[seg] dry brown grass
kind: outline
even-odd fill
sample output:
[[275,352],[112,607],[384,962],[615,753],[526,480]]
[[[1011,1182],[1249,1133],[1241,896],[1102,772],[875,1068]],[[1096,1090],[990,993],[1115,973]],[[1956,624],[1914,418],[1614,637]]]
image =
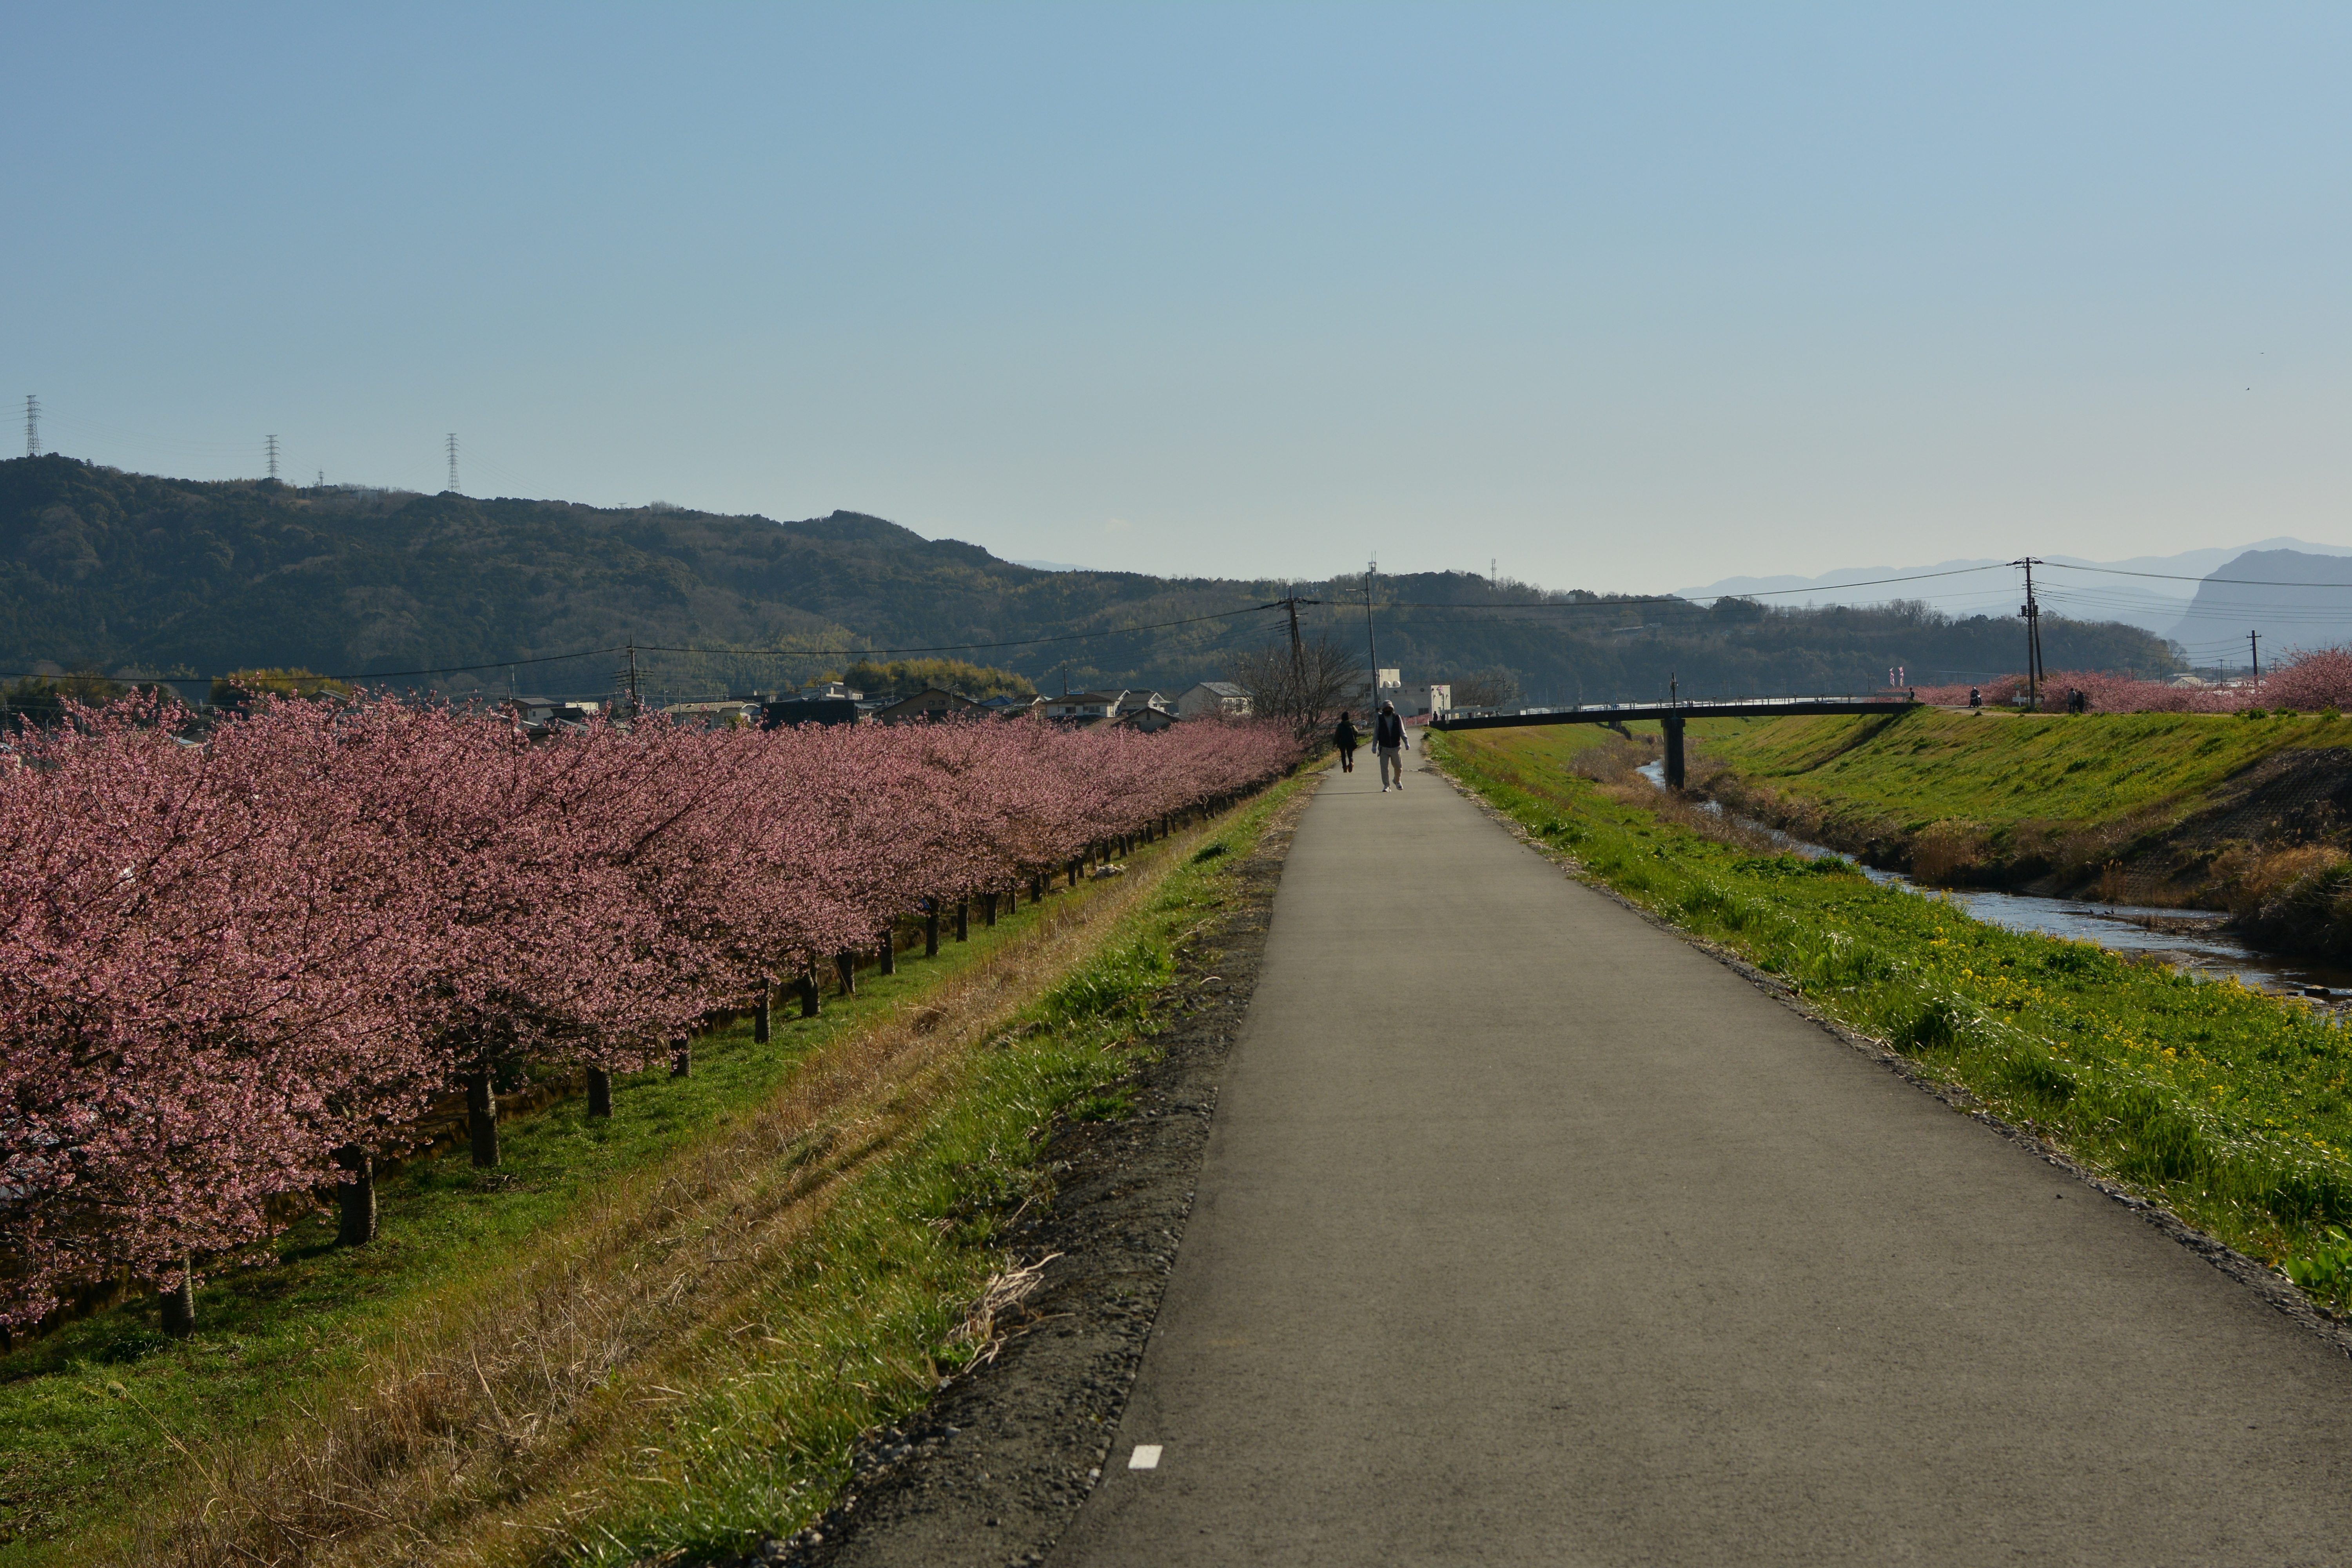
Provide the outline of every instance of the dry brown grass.
[[1683,792],[1663,791],[1637,771],[1656,758],[1658,744],[1654,739],[1630,740],[1613,737],[1578,753],[1570,765],[1571,770],[1600,784],[1603,795],[1622,804],[1637,806],[1699,836],[1763,856],[1780,852],[1771,837],[1753,825],[1720,810],[1710,810],[1701,797],[1715,769],[1698,761],[1686,771],[1686,788]]
[[[201,1568],[235,1564],[476,1563],[525,1559],[602,1501],[593,1484],[640,1408],[683,1399],[664,1374],[824,1214],[855,1173],[925,1110],[956,1058],[989,1039],[1150,894],[1203,829],[1175,837],[1150,869],[1054,901],[1030,931],[911,1005],[839,1040],[813,1058],[769,1104],[637,1178],[609,1184],[593,1212],[520,1258],[496,1281],[457,1288],[404,1315],[399,1335],[370,1350],[358,1373],[269,1438],[190,1442],[182,1485],[134,1529],[133,1561]],[[993,1286],[973,1331],[987,1343],[991,1303],[1021,1281]],[[750,1321],[729,1331],[771,1331]]]
[[1964,880],[1979,872],[1993,852],[1989,834],[1979,825],[1957,820],[1934,823],[1911,839],[1909,857],[1910,874],[1918,880],[1934,884],[1946,884]]
[[2233,913],[2252,914],[2308,878],[2335,869],[2349,858],[2342,849],[2322,845],[2265,849],[2258,846],[2235,846],[2215,858],[2210,868],[2211,885]]

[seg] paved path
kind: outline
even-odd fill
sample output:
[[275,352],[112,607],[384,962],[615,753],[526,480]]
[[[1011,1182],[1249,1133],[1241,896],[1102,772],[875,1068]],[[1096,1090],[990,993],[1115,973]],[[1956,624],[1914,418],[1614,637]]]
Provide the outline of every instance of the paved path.
[[[1430,774],[1384,796],[1370,768],[1328,782],[1303,821],[1277,899],[1263,974],[1224,1088],[1194,1213],[1106,1477],[1050,1561],[1063,1568],[1298,1564],[1887,1563],[2297,1563],[2352,1561],[2352,1363],[2121,1208],[1905,1084],[1699,953],[1565,879]],[[1156,1470],[1123,1468],[1136,1444],[1163,1447]]]

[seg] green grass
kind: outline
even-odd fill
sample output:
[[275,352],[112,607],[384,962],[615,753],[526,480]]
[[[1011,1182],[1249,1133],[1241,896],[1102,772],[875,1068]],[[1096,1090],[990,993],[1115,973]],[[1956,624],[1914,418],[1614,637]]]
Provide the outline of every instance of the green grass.
[[962,1057],[929,1109],[828,1214],[803,1247],[734,1315],[741,1324],[782,1325],[781,1344],[717,1327],[675,1384],[688,1397],[636,1442],[661,1456],[546,1561],[619,1565],[678,1550],[690,1558],[743,1550],[765,1529],[785,1533],[815,1517],[846,1479],[849,1443],[862,1430],[910,1415],[930,1397],[939,1370],[961,1364],[971,1348],[951,1339],[968,1306],[1006,1258],[995,1248],[1005,1218],[1052,1190],[1036,1157],[1057,1120],[1110,1120],[1130,1110],[1125,1087],[1150,1036],[1171,1019],[1161,999],[1181,952],[1232,896],[1230,888],[1272,814],[1303,781],[1293,781],[1250,803],[1110,932],[1102,949],[1017,1016],[996,1047]]
[[981,957],[1031,918],[1028,909],[966,944],[944,944],[940,961],[902,960],[897,975],[861,974],[857,997],[826,997],[821,1019],[780,1021],[770,1046],[753,1046],[748,1022],[697,1039],[691,1077],[672,1079],[667,1068],[616,1079],[614,1117],[591,1121],[578,1097],[501,1126],[501,1166],[478,1173],[462,1151],[414,1163],[380,1183],[381,1239],[364,1248],[334,1247],[332,1216],[304,1220],[279,1238],[277,1266],[227,1270],[198,1292],[199,1332],[183,1345],[163,1338],[152,1298],[132,1300],[27,1343],[0,1363],[0,1564],[44,1561],[44,1544],[150,1490],[176,1460],[170,1436],[268,1428],[284,1415],[288,1392],[345,1373],[412,1297],[496,1268],[509,1250],[562,1224],[610,1178],[648,1166],[771,1094],[802,1059],[832,1038]]
[[2273,1264],[2316,1255],[2334,1244],[2327,1227],[2352,1224],[2352,1040],[2305,1005],[2226,983],[2199,983],[2158,966],[2130,963],[2093,945],[2002,931],[1936,897],[1870,884],[1848,862],[1756,856],[1664,822],[1559,767],[1556,749],[1509,732],[1432,736],[1432,756],[1596,881],[1787,981],[1811,1005],[1859,1032],[1890,1042],[1932,1077],[1964,1087],[2000,1114],[2063,1147],[2089,1168],[2133,1184],[2229,1244]]
[[[571,1464],[599,1504],[569,1509],[559,1534],[509,1532],[487,1560],[619,1562],[670,1546],[740,1548],[765,1528],[791,1529],[819,1510],[844,1476],[856,1434],[920,1404],[941,1369],[971,1352],[950,1335],[997,1262],[994,1228],[1040,1183],[1034,1154],[1057,1116],[1100,1120],[1127,1113],[1126,1077],[1180,939],[1221,902],[1242,854],[1175,864],[1146,905],[993,1047],[970,1050],[935,1084],[903,1089],[871,1116],[872,1144],[823,1154],[844,1173],[808,1235],[763,1274],[751,1321],[739,1296],[722,1304],[731,1319],[660,1369],[664,1398],[643,1409],[615,1394],[583,1413]],[[856,999],[827,997],[822,1020],[779,1019],[774,1044],[753,1046],[747,1024],[698,1040],[692,1077],[674,1080],[666,1068],[619,1082],[610,1121],[590,1121],[577,1099],[503,1126],[501,1168],[477,1173],[461,1152],[413,1164],[380,1184],[383,1238],[365,1248],[336,1249],[325,1221],[307,1220],[283,1237],[275,1265],[226,1272],[198,1294],[199,1332],[184,1343],[164,1339],[147,1299],[68,1325],[0,1360],[0,1566],[77,1563],[111,1556],[185,1487],[188,1466],[298,1439],[302,1413],[352,1395],[394,1342],[499,1295],[523,1270],[610,1218],[609,1194],[717,1143],[789,1087],[803,1062],[1021,936],[1037,912],[1024,908],[930,961],[907,957],[895,976],[862,975]],[[1290,784],[1242,808],[1216,830],[1215,841],[1244,851]],[[452,1540],[482,1521],[477,1498],[444,1510]],[[1129,860],[1148,879],[1157,849]],[[529,1510],[520,1495],[488,1506]]]
[[1895,718],[1812,717],[1767,721],[1700,721],[1690,724],[1689,738],[1699,752],[1752,782],[1836,809],[1885,816],[1914,834],[1939,820],[1964,820],[1996,826],[2028,821],[2096,826],[2148,810],[2186,810],[2242,769],[2278,750],[2352,745],[2352,720],[2327,717],[2157,714],[2026,715],[1916,710]]

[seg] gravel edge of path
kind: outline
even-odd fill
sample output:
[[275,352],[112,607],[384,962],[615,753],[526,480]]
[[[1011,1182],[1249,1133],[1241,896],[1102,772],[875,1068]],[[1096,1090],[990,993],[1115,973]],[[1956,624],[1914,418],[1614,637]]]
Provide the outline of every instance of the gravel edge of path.
[[2128,1210],[2340,1352],[2352,1358],[2352,1323],[2326,1313],[2275,1270],[2193,1226],[2134,1189],[2088,1170],[2065,1152],[1992,1112],[1965,1087],[1941,1081],[1886,1041],[1859,1033],[1812,1007],[1783,980],[1759,969],[1728,949],[1674,924],[1612,889],[1578,875],[1579,862],[1547,844],[1432,760],[1427,768],[1524,845],[1584,887],[1717,961],[1846,1047],[1868,1058],[1924,1093],[1982,1124],[2049,1165]]
[[995,1310],[992,1351],[974,1368],[949,1381],[919,1414],[860,1436],[844,1496],[815,1522],[789,1538],[770,1538],[724,1568],[945,1568],[1042,1563],[1109,1463],[1109,1451],[1189,1218],[1224,1069],[1259,975],[1274,897],[1300,816],[1318,792],[1319,779],[1302,787],[1271,817],[1238,876],[1238,896],[1183,949],[1165,1000],[1178,1018],[1150,1041],[1151,1057],[1124,1081],[1133,1110],[1119,1121],[1058,1124],[1040,1159],[1054,1185],[1049,1209],[1009,1226],[1005,1241],[1021,1267],[1003,1282],[1018,1299]]

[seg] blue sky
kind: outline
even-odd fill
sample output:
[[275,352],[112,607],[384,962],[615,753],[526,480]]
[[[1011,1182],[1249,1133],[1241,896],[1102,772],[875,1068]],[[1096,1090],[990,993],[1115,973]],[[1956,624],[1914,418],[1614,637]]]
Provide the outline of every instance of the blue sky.
[[2352,8],[1979,5],[887,6],[55,7],[14,15],[0,79],[15,127],[0,262],[0,389],[42,396],[46,447],[130,468],[211,478],[259,472],[264,434],[279,435],[289,474],[437,489],[453,430],[467,491],[804,515],[849,507],[1021,556],[1158,572],[1316,575],[1361,567],[1501,569],[1549,585],[1651,591],[1718,578],[2024,552],[2133,556],[2286,535],[2352,544],[2352,213],[2347,213]]

